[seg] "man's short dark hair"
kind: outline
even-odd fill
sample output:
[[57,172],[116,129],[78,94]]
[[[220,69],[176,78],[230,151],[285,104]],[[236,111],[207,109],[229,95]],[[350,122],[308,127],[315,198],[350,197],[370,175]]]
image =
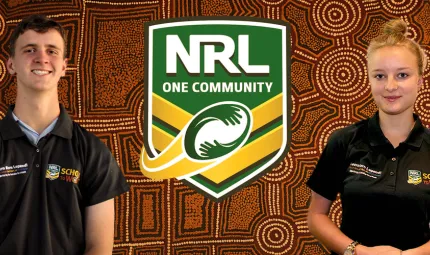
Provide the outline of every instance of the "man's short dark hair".
[[64,57],[65,59],[67,50],[66,47],[67,42],[64,29],[59,23],[43,15],[36,14],[25,18],[16,26],[12,34],[10,41],[10,53],[12,58],[15,54],[16,40],[17,42],[18,37],[28,30],[32,30],[39,33],[44,33],[51,29],[54,29],[58,31],[62,37],[64,42]]

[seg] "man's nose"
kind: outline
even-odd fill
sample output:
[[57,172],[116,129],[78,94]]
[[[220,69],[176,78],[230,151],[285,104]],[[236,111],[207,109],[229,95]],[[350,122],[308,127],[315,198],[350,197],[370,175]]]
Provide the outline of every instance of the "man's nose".
[[49,59],[47,53],[43,51],[37,51],[35,56],[34,61],[37,63],[48,63],[49,61]]

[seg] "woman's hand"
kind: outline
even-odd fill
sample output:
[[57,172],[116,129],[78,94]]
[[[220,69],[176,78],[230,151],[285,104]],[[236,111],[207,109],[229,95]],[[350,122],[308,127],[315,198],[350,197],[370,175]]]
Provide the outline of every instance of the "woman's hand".
[[390,246],[379,246],[369,247],[362,245],[358,245],[356,248],[356,254],[359,255],[405,255],[400,249]]

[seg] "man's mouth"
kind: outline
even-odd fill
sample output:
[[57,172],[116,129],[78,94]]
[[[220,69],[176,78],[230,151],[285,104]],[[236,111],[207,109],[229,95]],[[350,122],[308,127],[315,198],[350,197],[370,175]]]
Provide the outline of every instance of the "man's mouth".
[[37,75],[46,75],[51,73],[53,71],[41,70],[32,70],[32,74],[33,73]]

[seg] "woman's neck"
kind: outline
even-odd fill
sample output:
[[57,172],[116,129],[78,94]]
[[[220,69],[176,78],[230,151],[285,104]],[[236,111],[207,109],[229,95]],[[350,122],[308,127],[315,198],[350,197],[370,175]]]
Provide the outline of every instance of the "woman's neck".
[[384,135],[390,142],[395,148],[402,142],[406,140],[414,126],[415,121],[413,115],[412,111],[405,111],[404,113],[395,115],[389,115],[379,111],[379,121],[381,129]]

